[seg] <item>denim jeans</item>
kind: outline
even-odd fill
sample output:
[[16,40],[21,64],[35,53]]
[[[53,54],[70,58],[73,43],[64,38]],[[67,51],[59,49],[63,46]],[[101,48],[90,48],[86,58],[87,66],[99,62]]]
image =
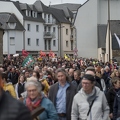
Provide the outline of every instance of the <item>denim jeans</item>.
[[59,117],[59,120],[67,120],[66,117]]

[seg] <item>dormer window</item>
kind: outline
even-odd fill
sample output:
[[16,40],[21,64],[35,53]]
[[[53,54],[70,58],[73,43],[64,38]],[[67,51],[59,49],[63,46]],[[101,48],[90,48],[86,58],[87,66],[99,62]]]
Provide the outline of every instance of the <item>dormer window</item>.
[[37,18],[37,12],[32,11],[32,16],[35,18]]
[[16,23],[10,22],[12,23],[8,23],[8,25],[10,28],[11,29],[15,29],[16,25]]
[[31,17],[31,11],[29,11],[29,17]]

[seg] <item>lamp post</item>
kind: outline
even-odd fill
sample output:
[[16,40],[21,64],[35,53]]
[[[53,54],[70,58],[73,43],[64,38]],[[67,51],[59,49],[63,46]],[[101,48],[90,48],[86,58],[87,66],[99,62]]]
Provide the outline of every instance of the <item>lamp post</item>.
[[61,29],[66,26],[61,26],[61,23],[58,27],[58,53],[59,57],[62,57],[62,47],[61,49],[62,43],[62,38]]
[[111,47],[110,34],[110,0],[108,0],[108,27],[109,25],[108,29],[109,27],[108,31],[108,35],[109,47],[108,46],[109,50],[109,62],[111,58]]

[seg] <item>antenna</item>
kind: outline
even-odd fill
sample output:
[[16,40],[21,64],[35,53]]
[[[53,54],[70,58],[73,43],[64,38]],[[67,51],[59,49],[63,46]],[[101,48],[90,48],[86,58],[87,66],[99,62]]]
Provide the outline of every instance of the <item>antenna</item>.
[[49,8],[51,5],[51,1],[49,1]]

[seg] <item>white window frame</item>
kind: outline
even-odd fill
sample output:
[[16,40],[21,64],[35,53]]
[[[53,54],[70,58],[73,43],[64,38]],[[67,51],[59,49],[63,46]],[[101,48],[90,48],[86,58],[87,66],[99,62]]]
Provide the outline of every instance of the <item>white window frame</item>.
[[39,46],[39,39],[37,37],[36,42],[36,46]]
[[15,45],[15,37],[10,37],[10,45]]
[[55,48],[56,44],[56,40],[53,40],[53,45]]
[[66,47],[70,46],[69,45],[68,41],[66,41]]
[[[31,46],[31,39],[29,37],[27,40],[27,45],[30,46]],[[29,43],[28,44],[28,42],[29,42]]]
[[39,25],[36,25],[36,32],[39,32]]
[[27,31],[30,31],[31,27],[30,29],[30,24],[27,24]]

